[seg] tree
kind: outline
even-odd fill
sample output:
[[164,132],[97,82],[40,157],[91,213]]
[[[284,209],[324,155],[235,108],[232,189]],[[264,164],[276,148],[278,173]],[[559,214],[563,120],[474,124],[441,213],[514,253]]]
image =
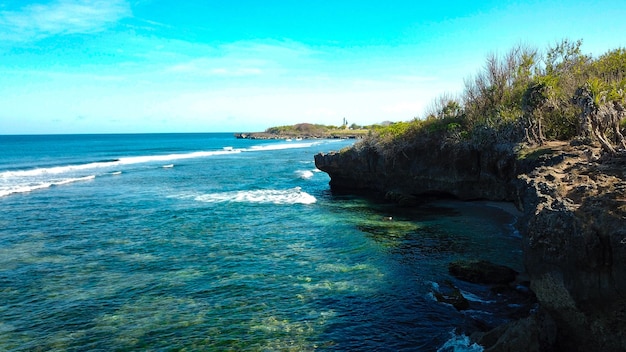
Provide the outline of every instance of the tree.
[[463,109],[459,100],[456,98],[448,94],[443,94],[434,100],[429,106],[426,111],[426,119],[441,119],[459,117],[463,115]]
[[619,49],[612,50],[602,55],[592,64],[596,75],[608,82],[613,81],[621,81],[626,79],[626,49],[622,48],[617,48]]
[[594,137],[600,143],[603,150],[611,154],[615,154],[616,150],[606,135],[607,129],[613,133],[615,143],[626,149],[626,143],[623,136],[620,131],[620,123],[626,114],[623,104],[624,95],[623,91],[610,94],[612,88],[597,78],[593,78],[586,82],[585,85],[577,89],[573,100],[581,109],[581,122],[583,135]]

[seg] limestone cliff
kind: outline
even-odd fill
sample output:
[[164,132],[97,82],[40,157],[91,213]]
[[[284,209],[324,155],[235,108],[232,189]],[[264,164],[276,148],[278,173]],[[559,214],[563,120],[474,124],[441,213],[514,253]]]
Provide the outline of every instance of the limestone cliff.
[[339,153],[315,155],[316,166],[330,175],[332,189],[344,191],[369,191],[392,194],[395,200],[402,202],[426,194],[448,194],[464,200],[479,199],[514,201],[524,214],[519,222],[524,244],[524,261],[531,285],[541,304],[541,317],[527,319],[490,334],[491,350],[526,350],[518,343],[520,331],[542,331],[542,327],[529,329],[529,322],[555,321],[554,337],[535,333],[531,338],[542,335],[541,341],[535,341],[533,350],[585,350],[626,351],[626,155],[600,158],[598,149],[583,145],[575,147],[565,143],[554,143],[527,153],[516,153],[511,146],[496,146],[483,151],[451,145],[434,148],[423,146],[401,151],[393,157],[385,157],[372,148],[353,148]]
[[558,325],[558,347],[563,350],[587,350],[626,351],[626,154],[621,154],[613,157],[597,158],[599,151],[592,148],[562,146],[545,155],[535,169],[519,177],[521,198],[524,209],[523,223],[525,266],[531,277],[531,287],[544,307]]
[[391,192],[411,197],[429,194],[447,194],[463,200],[479,199],[506,200],[512,201],[515,197],[515,188],[513,183],[516,173],[516,157],[511,145],[500,145],[488,150],[480,150],[468,147],[459,148],[455,145],[427,146],[419,143],[391,157],[382,155],[374,148],[353,148],[337,153],[315,155],[316,167],[329,174],[331,178],[330,185],[334,190],[369,191],[384,193]]

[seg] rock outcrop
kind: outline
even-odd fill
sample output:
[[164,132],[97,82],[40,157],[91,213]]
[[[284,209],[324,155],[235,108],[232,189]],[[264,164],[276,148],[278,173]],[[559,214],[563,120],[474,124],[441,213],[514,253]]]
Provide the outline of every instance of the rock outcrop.
[[510,145],[503,145],[484,151],[473,148],[459,148],[454,145],[434,146],[418,145],[392,157],[386,157],[373,148],[353,148],[336,153],[315,155],[315,163],[317,167],[331,176],[330,185],[332,189],[343,191],[368,191],[403,195],[409,197],[425,195],[449,195],[462,200],[483,199],[512,201],[515,197],[514,181],[516,173],[516,156]]
[[483,260],[476,260],[474,261],[459,261],[450,263],[448,269],[451,275],[461,280],[474,283],[485,284],[508,284],[514,281],[518,273],[514,270],[508,267],[491,263]]
[[573,148],[566,146],[553,154],[545,155],[535,170],[519,176],[521,203],[525,211],[521,222],[524,247],[524,264],[531,278],[531,286],[542,306],[550,315],[557,325],[557,346],[563,350],[626,351],[626,155],[622,154],[612,157],[598,158],[599,151],[588,147]]
[[316,166],[330,175],[332,189],[342,191],[367,191],[390,195],[397,201],[412,200],[424,195],[451,195],[463,200],[480,199],[513,201],[523,212],[520,226],[526,271],[541,307],[538,315],[499,329],[488,336],[494,346],[507,346],[507,336],[519,336],[520,329],[528,331],[539,340],[532,343],[536,350],[579,350],[626,351],[626,154],[622,153],[609,157],[600,157],[600,150],[586,145],[572,146],[566,143],[553,143],[526,153],[517,153],[509,146],[500,146],[480,151],[452,145],[434,148],[423,146],[403,151],[391,158],[380,155],[372,148],[353,148],[339,153],[315,155]]

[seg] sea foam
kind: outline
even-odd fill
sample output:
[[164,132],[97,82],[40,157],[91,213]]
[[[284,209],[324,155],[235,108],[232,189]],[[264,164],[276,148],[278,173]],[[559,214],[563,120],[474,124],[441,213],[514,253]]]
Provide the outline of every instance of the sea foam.
[[34,177],[46,175],[56,175],[87,170],[107,168],[123,165],[131,165],[143,163],[169,161],[197,158],[236,153],[242,152],[239,150],[233,150],[229,151],[221,150],[219,151],[201,151],[197,152],[157,155],[125,157],[121,158],[82,164],[75,164],[43,168],[39,168],[24,170],[15,170],[0,172],[0,179],[7,179],[21,177]]
[[317,201],[315,197],[307,193],[302,191],[300,187],[296,187],[291,189],[281,190],[262,190],[240,191],[222,192],[206,194],[195,197],[195,200],[203,202],[212,203],[232,202],[245,203],[272,204],[312,204]]
[[[202,151],[186,153],[125,157],[80,164],[73,164],[58,166],[20,170],[11,170],[0,172],[0,198],[11,194],[24,193],[30,192],[35,190],[44,189],[57,185],[62,185],[79,181],[95,178],[97,175],[85,176],[85,174],[96,173],[107,173],[110,175],[119,175],[123,172],[118,167],[123,166],[145,163],[156,162],[170,162],[176,160],[206,157],[220,155],[238,153],[242,150],[220,150],[216,151]],[[175,164],[164,164],[162,168],[172,168]]]
[[314,175],[312,171],[308,170],[299,170],[295,172],[298,178],[305,179],[309,179],[313,177]]
[[37,190],[42,189],[49,188],[55,186],[59,186],[68,184],[76,182],[92,180],[96,178],[95,174],[82,177],[61,179],[53,181],[36,183],[24,185],[0,186],[0,197],[2,197],[13,194],[22,193],[26,193]]
[[262,151],[279,150],[288,149],[307,148],[319,144],[319,142],[309,142],[305,143],[295,143],[273,144],[253,146],[247,149],[243,149],[243,151],[250,152]]
[[445,342],[445,344],[438,349],[437,348],[437,352],[480,352],[484,351],[484,348],[476,343],[472,343],[469,338],[469,337],[463,334],[457,334],[456,331],[451,331],[451,338]]

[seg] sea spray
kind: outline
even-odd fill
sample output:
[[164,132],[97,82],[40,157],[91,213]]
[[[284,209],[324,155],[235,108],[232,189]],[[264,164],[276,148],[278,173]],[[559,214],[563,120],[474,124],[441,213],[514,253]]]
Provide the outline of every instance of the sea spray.
[[202,202],[213,203],[229,202],[248,203],[254,203],[265,204],[269,203],[274,204],[312,204],[317,201],[315,197],[307,193],[302,191],[300,187],[295,187],[295,188],[283,190],[261,190],[241,191],[223,192],[213,193],[196,196],[195,200]]

